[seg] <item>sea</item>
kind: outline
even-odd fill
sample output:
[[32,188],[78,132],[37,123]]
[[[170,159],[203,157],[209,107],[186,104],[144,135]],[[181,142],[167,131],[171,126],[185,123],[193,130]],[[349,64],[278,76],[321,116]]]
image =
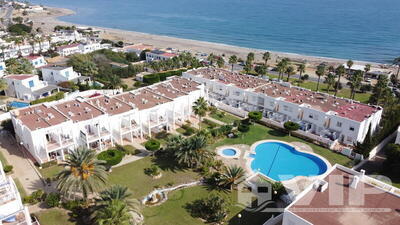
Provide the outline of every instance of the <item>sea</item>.
[[358,60],[383,63],[389,63],[395,58],[400,56],[400,0],[33,0],[34,3],[57,7],[67,8],[78,12],[74,15],[64,16],[59,19],[69,22],[88,25],[122,29],[153,34],[205,41],[272,51],[294,53],[306,55]]

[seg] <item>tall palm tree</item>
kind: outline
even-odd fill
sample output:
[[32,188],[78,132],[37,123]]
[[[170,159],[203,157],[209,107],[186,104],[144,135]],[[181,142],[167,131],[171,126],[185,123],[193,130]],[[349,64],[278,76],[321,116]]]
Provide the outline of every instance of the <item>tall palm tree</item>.
[[252,65],[255,58],[255,54],[253,52],[249,52],[251,53],[248,53],[247,58],[247,62],[251,65]]
[[288,83],[290,79],[290,75],[291,76],[295,74],[295,70],[293,66],[288,66],[286,70],[287,76],[287,81]]
[[336,96],[339,88],[341,76],[345,73],[345,67],[342,65],[338,66],[336,69],[336,73],[338,77],[338,80],[335,87],[335,92],[334,96]]
[[107,176],[105,166],[105,161],[97,160],[95,151],[84,148],[81,148],[71,152],[68,156],[66,160],[63,164],[64,168],[57,176],[58,182],[57,187],[61,193],[67,196],[73,194],[75,198],[75,194],[82,194],[84,200],[88,200],[89,194],[94,193],[100,190],[105,186],[107,180]]
[[229,64],[231,64],[231,71],[233,72],[234,63],[235,65],[238,61],[238,59],[236,55],[231,55],[233,56],[230,56],[229,60]]
[[265,65],[268,69],[268,60],[272,59],[271,58],[271,56],[270,52],[265,52],[263,55],[263,59],[265,63]]
[[5,51],[6,47],[2,45],[1,47],[0,45],[1,52],[2,50],[2,56],[4,62],[6,60]]
[[354,63],[350,58],[346,63],[346,64],[348,68],[348,74],[350,74],[351,69],[354,64]]
[[201,127],[201,120],[204,115],[205,117],[208,108],[208,104],[204,97],[199,97],[194,103],[192,107],[192,109],[195,115],[197,115],[199,118],[199,130]]
[[95,224],[100,225],[116,225],[114,224],[123,225],[131,225],[132,223],[132,216],[130,212],[129,213],[129,208],[123,201],[119,200],[112,200],[108,202],[104,206],[94,211],[92,215]]
[[331,86],[332,88],[335,84],[335,75],[332,73],[328,73],[326,77],[325,78],[325,82],[327,85],[327,92],[329,93]]
[[236,165],[232,165],[234,166],[226,167],[225,167],[221,177],[221,185],[228,187],[232,190],[237,181],[238,181],[244,177],[245,175],[245,171],[240,167]]
[[215,55],[212,53],[210,53],[207,58],[207,59],[210,63],[211,66],[213,66],[215,59]]
[[140,208],[140,202],[133,198],[132,193],[127,189],[129,188],[119,185],[113,185],[108,188],[100,193],[98,198],[96,200],[96,205],[97,207],[101,207],[114,200],[119,200],[126,204],[128,207],[129,211],[134,211],[138,213]]
[[350,79],[348,83],[348,86],[349,84],[351,90],[350,99],[354,99],[355,98],[355,94],[356,90],[360,88],[362,83],[361,84],[363,72],[361,70],[357,70]]
[[367,74],[371,69],[371,64],[366,64],[364,68],[364,69],[363,80]]
[[[283,74],[286,70],[289,63],[289,59],[287,58],[283,58],[277,65],[277,69],[279,73],[279,77],[278,78],[279,80],[283,79]],[[282,75],[282,79],[281,77]]]
[[121,87],[122,83],[122,82],[119,76],[118,76],[114,74],[110,75],[108,79],[109,83],[108,85],[110,89],[116,89],[120,87]]
[[197,135],[183,140],[180,146],[179,145],[176,149],[175,148],[173,153],[174,157],[180,165],[182,165],[186,166],[190,168],[196,168],[202,165],[205,161],[211,157],[212,153],[208,150],[204,148],[207,143],[207,138],[201,135]]
[[300,64],[299,64],[297,68],[297,70],[299,73],[299,78],[301,79],[302,78],[302,74],[306,71],[305,70],[306,67],[304,63]]
[[316,72],[315,72],[318,77],[317,85],[316,89],[317,93],[319,91],[319,87],[320,81],[321,76],[324,76],[326,71],[326,66],[325,64],[322,64],[318,65]]

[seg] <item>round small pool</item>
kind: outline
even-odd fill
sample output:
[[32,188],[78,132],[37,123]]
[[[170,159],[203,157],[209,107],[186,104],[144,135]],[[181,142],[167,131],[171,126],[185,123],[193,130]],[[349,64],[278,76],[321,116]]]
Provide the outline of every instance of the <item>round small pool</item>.
[[240,151],[238,149],[226,147],[227,148],[222,148],[218,150],[219,155],[224,157],[227,158],[238,158],[240,154]]
[[259,172],[272,179],[278,181],[282,181],[289,180],[297,176],[317,176],[326,172],[328,168],[327,163],[319,157],[313,154],[297,151],[293,146],[280,142],[268,141],[256,144],[255,148],[252,148],[255,153],[248,156],[253,159],[250,166],[254,172]]

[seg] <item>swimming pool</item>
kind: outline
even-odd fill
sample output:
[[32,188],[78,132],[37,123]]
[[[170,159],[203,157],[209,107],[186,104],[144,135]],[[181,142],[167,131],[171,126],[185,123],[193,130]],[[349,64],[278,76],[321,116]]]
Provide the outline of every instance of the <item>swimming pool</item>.
[[16,101],[13,101],[8,104],[10,107],[17,108],[22,108],[27,107],[31,104],[28,103]]
[[258,143],[254,149],[255,153],[248,156],[255,159],[251,161],[251,169],[255,172],[259,172],[277,181],[282,181],[289,180],[297,176],[315,176],[323,174],[327,171],[327,164],[320,158],[314,155],[307,153],[297,151],[295,148],[287,144],[280,142],[268,142]]
[[229,146],[226,146],[219,148],[217,151],[219,155],[225,158],[238,158],[240,155],[241,151],[238,149],[234,147]]
[[232,156],[236,155],[237,151],[236,153],[236,150],[232,149],[223,149],[222,152],[223,155],[228,156]]

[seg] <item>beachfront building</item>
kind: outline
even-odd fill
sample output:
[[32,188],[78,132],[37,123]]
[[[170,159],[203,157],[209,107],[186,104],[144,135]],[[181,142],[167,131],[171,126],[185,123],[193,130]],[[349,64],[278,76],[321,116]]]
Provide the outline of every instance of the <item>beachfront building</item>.
[[145,44],[140,43],[132,45],[124,46],[122,50],[127,53],[134,52],[138,55],[136,56],[140,56],[141,52],[147,50],[151,51],[154,50],[154,47],[155,46],[146,44]]
[[80,44],[81,43],[75,43],[73,44],[63,45],[56,48],[57,53],[61,56],[68,56],[74,54],[81,53]]
[[146,52],[146,61],[149,62],[156,60],[166,60],[170,59],[174,57],[177,57],[178,55],[174,53],[155,49],[157,50],[154,50]]
[[382,115],[382,108],[378,106],[374,106],[360,103],[353,100],[335,97],[325,93],[314,92],[307,89],[293,86],[289,83],[280,82],[272,82],[266,79],[231,72],[223,69],[211,68],[202,68],[187,71],[183,73],[183,77],[196,81],[205,85],[209,101],[217,107],[238,115],[245,116],[250,111],[259,111],[263,112],[265,121],[275,126],[282,127],[284,122],[289,121],[300,123],[302,134],[310,138],[326,143],[330,147],[337,142],[350,145],[363,141],[369,129],[373,132],[377,129]]
[[6,70],[6,66],[5,62],[0,62],[0,78],[2,78],[5,74]]
[[50,36],[50,42],[53,43],[62,43],[75,42],[86,41],[86,39],[82,34],[75,30],[58,30]]
[[365,175],[365,171],[359,172],[337,164],[330,169],[324,178],[317,180],[296,196],[293,202],[284,210],[282,224],[285,225],[322,225],[357,224],[374,225],[378,224],[393,225],[399,224],[400,216],[398,212],[400,203],[400,190],[388,184]]
[[71,81],[77,82],[81,76],[81,74],[74,71],[72,67],[55,66],[57,65],[53,66],[49,66],[41,68],[42,73],[42,77],[44,81],[46,81],[50,84],[58,84],[62,82]]
[[101,42],[89,42],[85,43],[81,43],[79,47],[80,49],[80,54],[84,54],[91,53],[91,52],[103,49],[103,46],[99,43]]
[[38,75],[28,74],[22,74],[18,75],[10,75],[3,77],[7,83],[7,88],[4,93],[8,96],[17,98],[26,101],[32,101],[44,97],[51,95],[54,90],[58,90],[58,86],[50,85],[45,81],[40,81]]
[[52,160],[63,160],[66,154],[81,146],[102,151],[118,143],[123,144],[130,143],[163,130],[171,130],[184,123],[192,114],[192,105],[199,97],[204,96],[204,87],[199,83],[178,77],[171,77],[166,81],[132,91],[113,95],[97,95],[92,97],[46,103],[12,111],[12,118],[18,142],[24,146],[40,164]]
[[2,53],[2,57],[1,58],[6,60],[12,58],[17,58],[21,56],[25,57],[34,54],[39,54],[42,52],[47,52],[50,48],[50,43],[47,41],[44,41],[40,42],[34,42],[33,44],[27,43],[18,44],[18,45],[14,43],[9,43],[3,44],[4,48],[1,52]]
[[27,207],[23,205],[20,194],[14,181],[11,176],[6,176],[3,170],[3,167],[0,161],[0,224],[5,225],[9,224],[12,225],[31,225],[33,224]]
[[47,63],[44,57],[40,55],[30,55],[25,57],[34,67],[35,68],[39,68],[47,65]]

